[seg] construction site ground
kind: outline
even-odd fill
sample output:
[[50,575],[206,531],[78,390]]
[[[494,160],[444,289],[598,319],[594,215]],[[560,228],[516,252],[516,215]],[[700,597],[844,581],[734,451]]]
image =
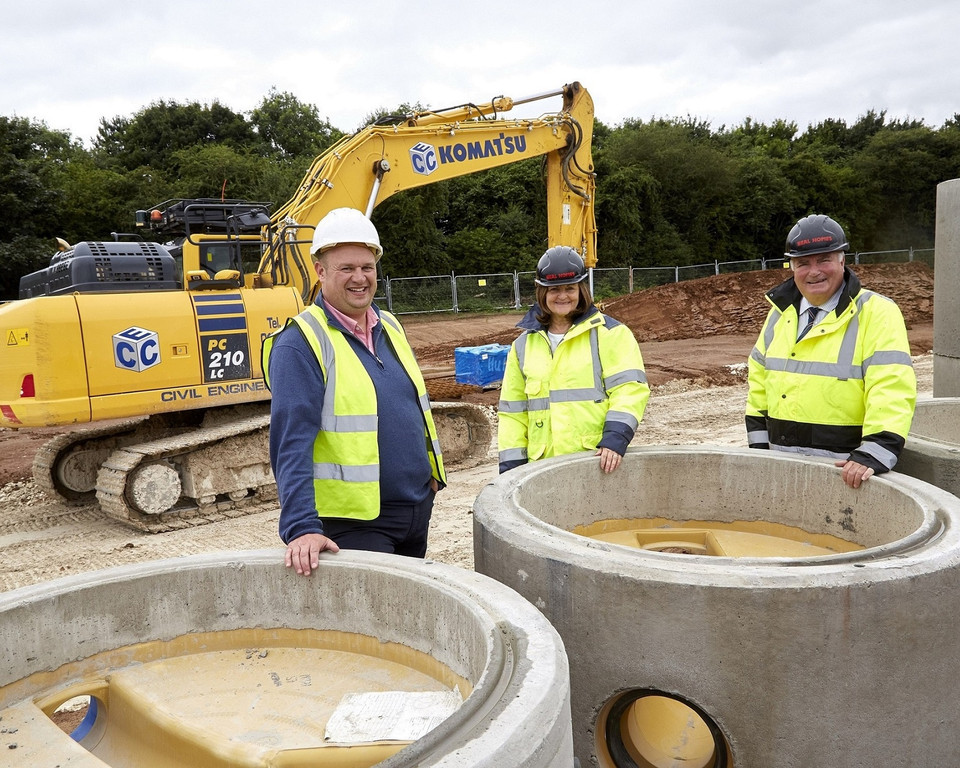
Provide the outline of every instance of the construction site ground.
[[[744,445],[743,411],[746,396],[745,363],[768,308],[762,294],[788,276],[782,269],[721,275],[667,285],[608,300],[601,308],[631,328],[640,343],[652,394],[634,445],[683,444]],[[46,497],[31,480],[31,462],[38,446],[64,428],[0,430],[0,592],[51,579],[128,563],[217,551],[282,547],[277,534],[279,511],[274,503],[245,516],[160,534],[137,532],[107,517],[95,505],[68,506]],[[456,400],[495,407],[499,393],[496,387],[483,388],[455,382],[455,348],[510,343],[516,336],[520,312],[471,316],[436,314],[401,317],[435,400]],[[863,265],[855,268],[865,286],[896,300],[906,318],[921,397],[932,393],[933,271],[922,263]],[[486,463],[467,469],[451,468],[448,487],[438,495],[431,529],[428,558],[469,568],[473,568],[472,505],[479,491],[497,472],[495,445],[491,446]]]

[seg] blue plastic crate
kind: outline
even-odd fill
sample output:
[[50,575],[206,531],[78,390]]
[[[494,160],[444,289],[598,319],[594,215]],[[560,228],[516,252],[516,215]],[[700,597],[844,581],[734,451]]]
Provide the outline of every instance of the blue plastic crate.
[[492,385],[502,381],[510,345],[490,344],[476,347],[464,347],[455,349],[455,377],[457,383],[474,385],[483,387]]

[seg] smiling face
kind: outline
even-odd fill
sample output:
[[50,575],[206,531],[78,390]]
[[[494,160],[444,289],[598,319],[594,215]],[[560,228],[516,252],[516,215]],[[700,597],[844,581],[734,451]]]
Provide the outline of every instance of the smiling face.
[[568,318],[577,309],[580,299],[580,291],[579,284],[567,284],[569,285],[549,286],[546,291],[546,309],[553,316],[559,318]]
[[813,305],[820,306],[830,298],[840,287],[844,278],[844,255],[842,251],[836,251],[831,253],[791,258],[790,262],[796,284],[802,295]]
[[377,259],[373,252],[363,245],[355,244],[342,244],[322,253],[315,265],[317,273],[322,285],[322,294],[326,302],[349,317],[359,321],[373,302],[376,290],[377,272],[376,267]]

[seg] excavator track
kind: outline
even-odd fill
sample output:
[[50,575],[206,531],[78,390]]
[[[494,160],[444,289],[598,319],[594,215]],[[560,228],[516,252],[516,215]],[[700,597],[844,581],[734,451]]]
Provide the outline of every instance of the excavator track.
[[[248,514],[278,500],[276,485],[269,463],[269,406],[261,404],[200,411],[188,411],[121,422],[58,436],[39,448],[34,463],[34,478],[40,489],[70,504],[98,503],[107,515],[131,527],[148,532],[163,532]],[[447,467],[470,468],[488,459],[494,432],[493,415],[481,405],[440,402],[432,404],[439,437]]]
[[33,463],[33,476],[38,487],[48,495],[69,504],[87,504],[95,502],[95,488],[98,469],[103,460],[125,441],[134,440],[138,429],[146,421],[146,417],[115,424],[62,434],[46,442],[37,450]]
[[101,467],[97,478],[96,495],[102,509],[111,517],[125,524],[147,532],[163,532],[249,514],[253,507],[277,500],[276,486],[269,466],[268,449],[269,414],[265,413],[121,448],[113,452]]

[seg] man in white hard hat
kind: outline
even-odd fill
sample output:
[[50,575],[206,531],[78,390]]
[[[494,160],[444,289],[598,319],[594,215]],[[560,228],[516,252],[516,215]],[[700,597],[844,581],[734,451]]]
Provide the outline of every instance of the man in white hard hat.
[[443,463],[423,378],[398,319],[374,304],[381,247],[376,227],[359,211],[348,207],[331,210],[317,225],[311,249],[322,288],[316,302],[265,341],[263,350],[264,376],[272,393],[270,451],[281,507],[279,534],[287,546],[285,564],[305,576],[317,568],[320,552],[355,548],[424,558],[435,493],[446,484]]

